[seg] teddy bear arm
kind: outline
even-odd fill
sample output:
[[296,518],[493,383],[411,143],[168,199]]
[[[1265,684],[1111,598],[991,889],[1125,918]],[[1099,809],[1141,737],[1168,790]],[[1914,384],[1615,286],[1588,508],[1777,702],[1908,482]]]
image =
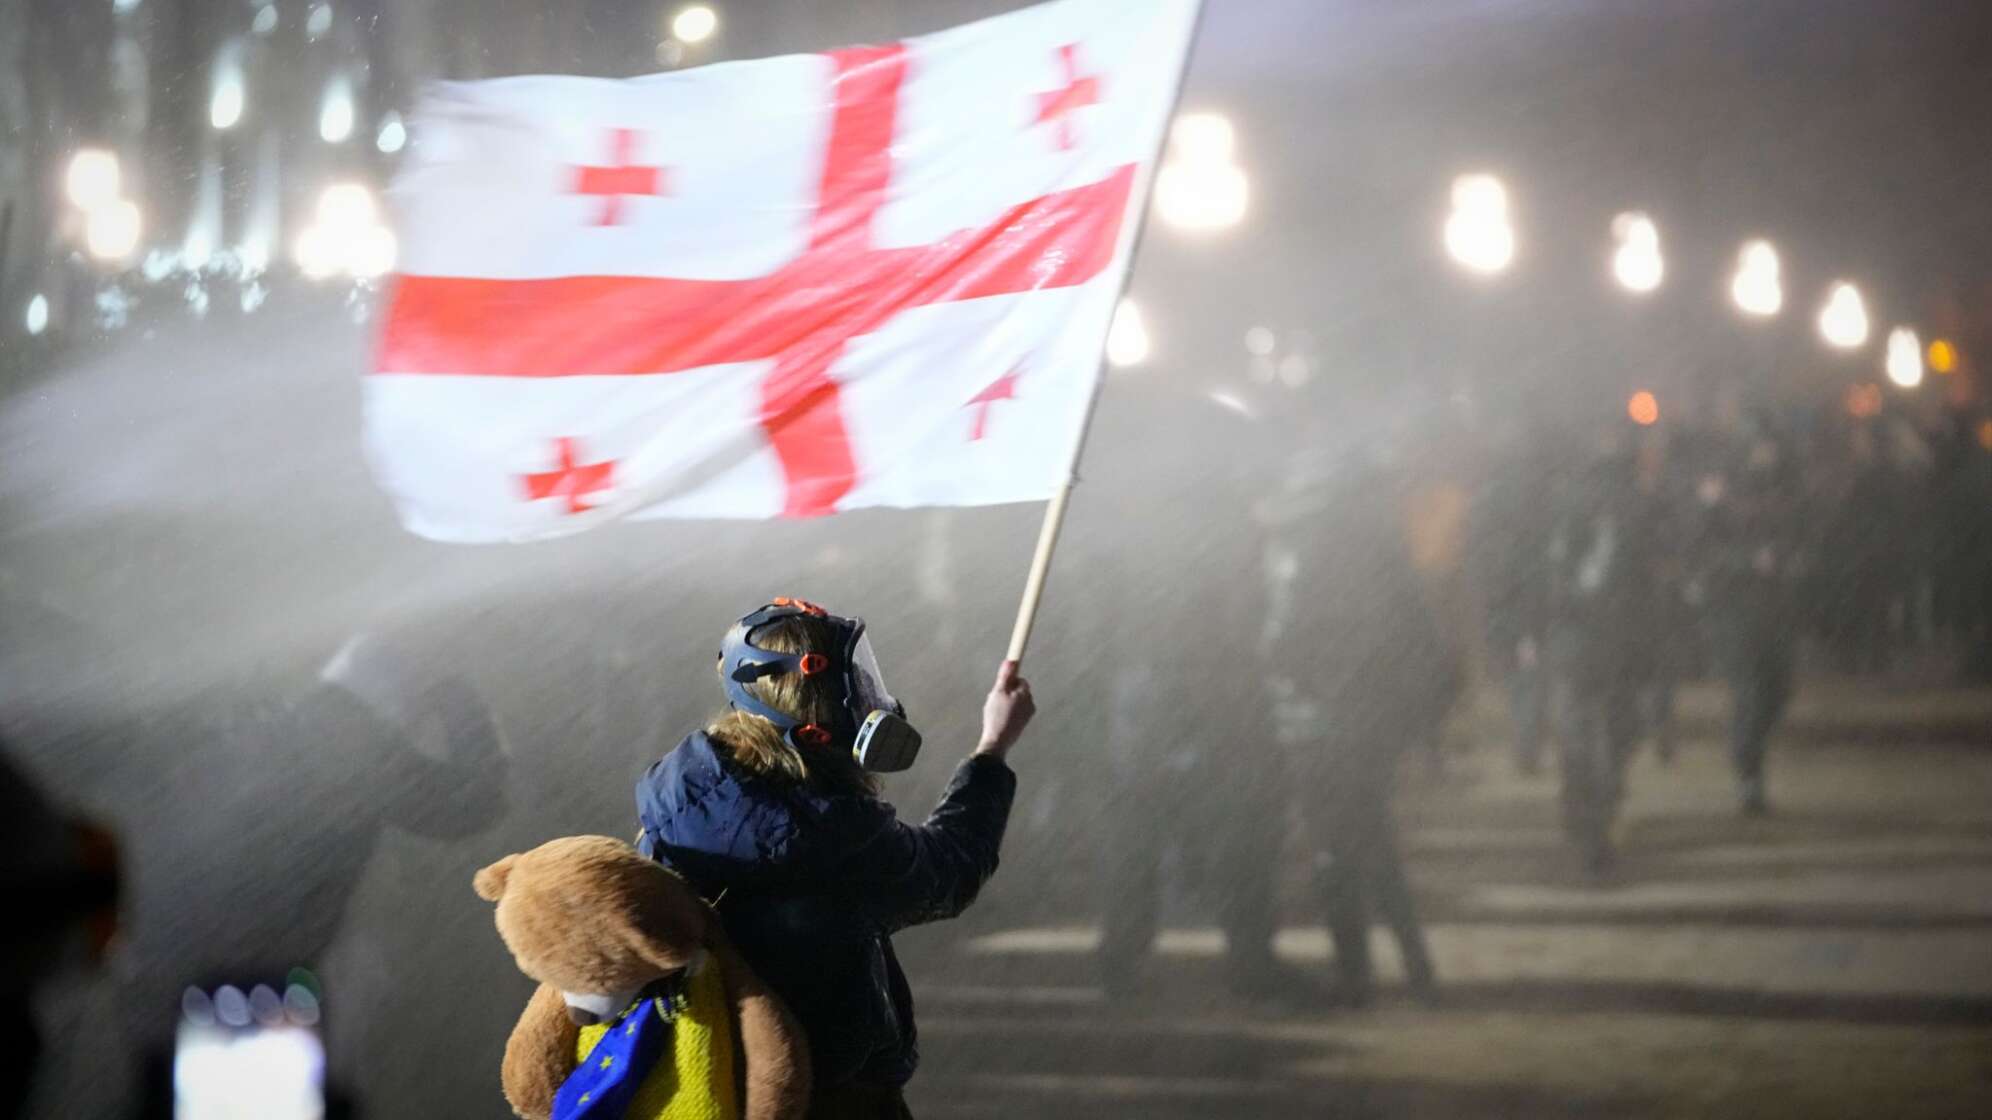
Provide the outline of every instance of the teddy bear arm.
[[571,1022],[559,990],[541,983],[524,1009],[508,1040],[501,1070],[501,1083],[506,1100],[521,1120],[550,1120],[555,1095],[575,1067],[579,1028]]
[[780,999],[729,945],[721,944],[711,948],[721,967],[738,1026],[744,1081],[744,1120],[800,1120],[807,1112],[811,1083],[809,1048],[805,1035]]

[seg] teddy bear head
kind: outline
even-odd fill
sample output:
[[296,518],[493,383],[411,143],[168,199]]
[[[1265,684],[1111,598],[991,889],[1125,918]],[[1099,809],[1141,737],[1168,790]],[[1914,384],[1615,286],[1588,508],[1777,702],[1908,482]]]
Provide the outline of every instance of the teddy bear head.
[[619,840],[596,835],[553,840],[525,853],[509,855],[475,874],[474,887],[480,897],[496,903],[496,928],[524,974],[561,991],[572,1019],[582,1025],[611,1019],[636,1000],[644,987],[676,971],[696,971],[704,962],[709,910],[680,878]]

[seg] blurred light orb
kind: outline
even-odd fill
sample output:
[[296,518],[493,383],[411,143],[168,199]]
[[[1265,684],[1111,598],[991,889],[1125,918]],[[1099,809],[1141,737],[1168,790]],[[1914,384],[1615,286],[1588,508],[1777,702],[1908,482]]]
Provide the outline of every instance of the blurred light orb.
[[1654,394],[1649,391],[1642,390],[1633,394],[1628,400],[1627,415],[1636,424],[1642,426],[1651,426],[1657,423],[1660,417],[1659,405]]
[[217,81],[210,104],[210,123],[215,130],[227,130],[235,126],[241,120],[245,106],[245,91],[240,75],[230,68],[224,71]]
[[1516,239],[1509,213],[1507,190],[1500,180],[1489,174],[1477,173],[1456,177],[1452,189],[1452,210],[1444,225],[1444,244],[1455,261],[1473,272],[1490,275],[1504,271],[1513,262],[1516,252]]
[[1883,408],[1884,402],[1880,386],[1872,382],[1862,382],[1849,387],[1845,393],[1844,406],[1849,415],[1858,419],[1867,419],[1879,415]]
[[141,5],[141,0],[112,0],[112,9],[114,13],[120,15],[129,13],[137,9]]
[[1925,378],[1921,343],[1914,330],[1906,327],[1898,327],[1888,335],[1885,363],[1885,371],[1890,380],[1899,387],[1910,389],[1919,386]]
[[279,13],[275,3],[265,3],[259,7],[252,21],[252,32],[258,35],[267,36],[276,30],[279,20]]
[[1932,341],[1928,347],[1927,359],[1930,370],[1941,375],[1947,375],[1955,372],[1957,365],[1957,351],[1954,344],[1945,339],[1940,338]]
[[1171,129],[1172,158],[1188,162],[1228,163],[1232,159],[1236,133],[1229,119],[1216,112],[1198,112],[1179,116]]
[[47,328],[50,315],[49,301],[43,293],[36,293],[27,303],[24,316],[24,326],[29,336],[38,336]]
[[384,154],[393,154],[400,151],[405,146],[407,138],[407,130],[398,112],[390,111],[385,115],[377,132],[376,143],[377,150]]
[[354,123],[354,107],[350,89],[343,80],[335,80],[327,89],[322,105],[319,120],[319,132],[321,139],[328,143],[342,143],[351,136]]
[[1776,315],[1781,309],[1783,298],[1780,274],[1781,268],[1779,258],[1773,246],[1768,241],[1755,240],[1745,243],[1740,253],[1738,267],[1731,284],[1731,295],[1739,309],[1752,316],[1765,317]]
[[1848,350],[1862,347],[1869,338],[1870,326],[1866,308],[1857,288],[1851,282],[1841,281],[1834,284],[1818,315],[1818,328],[1823,339],[1830,345],[1839,349]]
[[328,278],[338,271],[340,254],[328,231],[321,225],[313,224],[300,233],[294,247],[294,260],[306,279],[321,280]]
[[331,29],[333,18],[332,4],[320,2],[314,5],[308,14],[305,28],[308,39],[315,41],[325,35]]
[[85,231],[87,248],[92,256],[103,261],[119,261],[130,255],[137,246],[141,231],[142,221],[138,206],[129,200],[119,199],[96,207],[88,212]]
[[1280,381],[1289,388],[1301,389],[1312,379],[1313,371],[1309,359],[1301,353],[1295,352],[1288,354],[1281,358],[1277,366],[1277,371]]
[[1986,451],[1992,451],[1992,419],[1982,421],[1977,428],[1977,440]]
[[1130,298],[1123,298],[1117,309],[1107,339],[1107,357],[1110,364],[1118,368],[1127,368],[1143,364],[1151,355],[1152,343],[1142,314],[1137,304]]
[[120,196],[121,184],[119,161],[113,153],[102,149],[81,149],[72,157],[66,173],[66,188],[69,199],[78,208],[88,212],[117,201]]
[[1664,277],[1664,263],[1657,227],[1646,214],[1628,211],[1617,216],[1612,223],[1612,232],[1618,244],[1612,258],[1612,271],[1619,284],[1629,291],[1640,294],[1650,293],[1659,287]]
[[1242,221],[1249,208],[1250,186],[1245,171],[1232,164],[1172,163],[1161,168],[1156,180],[1154,203],[1163,220],[1177,229],[1190,232],[1212,232],[1234,227]]
[[675,14],[671,23],[671,34],[678,41],[689,44],[701,43],[711,38],[718,28],[718,17],[713,8],[702,3],[684,8]]
[[374,225],[363,232],[350,248],[348,269],[355,278],[366,280],[376,279],[393,271],[396,262],[398,246],[394,234],[386,226]]
[[1273,330],[1262,325],[1252,327],[1246,332],[1244,343],[1246,350],[1254,356],[1267,357],[1273,353],[1277,344],[1277,338]]

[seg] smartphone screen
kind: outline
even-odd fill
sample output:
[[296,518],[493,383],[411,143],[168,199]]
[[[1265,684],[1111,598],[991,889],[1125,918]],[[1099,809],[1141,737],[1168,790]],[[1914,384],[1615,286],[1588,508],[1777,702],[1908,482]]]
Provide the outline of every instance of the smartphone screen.
[[227,985],[210,992],[190,988],[183,998],[183,1014],[177,1033],[173,1066],[175,1120],[323,1120],[324,1049],[318,1032],[315,1000],[306,1014],[300,1014],[295,993],[287,1000],[262,985],[247,990]]

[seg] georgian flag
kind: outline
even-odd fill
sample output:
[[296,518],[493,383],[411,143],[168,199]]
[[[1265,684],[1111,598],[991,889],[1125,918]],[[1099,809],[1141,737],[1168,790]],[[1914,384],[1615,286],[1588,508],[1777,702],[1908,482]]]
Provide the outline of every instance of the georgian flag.
[[902,43],[707,67],[632,80],[532,77],[437,85],[418,110],[413,152],[393,191],[403,248],[365,398],[368,457],[410,531],[442,541],[526,540],[568,534],[617,518],[797,518],[868,506],[975,505],[1047,498],[1064,479],[1085,413],[1195,16],[1196,0],[1062,0]]

